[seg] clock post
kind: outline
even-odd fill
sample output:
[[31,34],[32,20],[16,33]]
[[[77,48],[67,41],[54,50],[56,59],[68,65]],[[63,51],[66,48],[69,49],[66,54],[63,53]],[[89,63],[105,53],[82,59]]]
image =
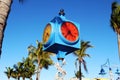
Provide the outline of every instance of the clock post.
[[[54,17],[46,26],[44,30],[43,37],[43,44],[44,42],[43,49],[45,51],[55,53],[57,56],[57,60],[58,58],[59,63],[56,63],[55,65],[58,71],[59,71],[58,73],[58,77],[62,78],[64,77],[59,75],[65,75],[66,73],[62,68],[63,65],[65,61],[65,59],[64,59],[66,55],[75,51],[79,49],[80,47],[80,25],[77,23],[72,21],[65,18],[65,14],[63,9],[61,9],[59,13],[59,16]],[[60,63],[61,62],[62,62],[61,66]]]

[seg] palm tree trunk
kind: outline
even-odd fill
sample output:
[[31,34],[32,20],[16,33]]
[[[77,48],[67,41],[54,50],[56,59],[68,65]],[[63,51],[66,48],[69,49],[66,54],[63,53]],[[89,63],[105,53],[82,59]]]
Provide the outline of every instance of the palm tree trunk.
[[38,64],[37,71],[36,80],[40,80],[40,70],[41,72],[40,65],[40,56],[37,56],[38,63],[36,64]]
[[119,60],[120,58],[120,34],[117,34],[118,44],[118,48]]
[[18,80],[20,80],[20,77],[18,77]]
[[36,80],[40,80],[40,72],[38,71],[36,76]]
[[22,79],[25,80],[25,77]]
[[80,77],[79,75],[79,80],[82,80],[81,69],[81,62],[79,60],[79,73]]
[[40,80],[40,70],[38,66],[36,77],[36,80]]
[[4,31],[6,26],[6,21],[9,14],[10,9],[12,2],[12,0],[0,0],[0,55],[1,57],[2,49],[1,51],[2,47],[2,44],[4,35]]
[[31,80],[33,80],[31,76],[30,79]]
[[38,72],[37,70],[36,76],[36,80],[40,79],[38,78],[39,74],[38,76]]

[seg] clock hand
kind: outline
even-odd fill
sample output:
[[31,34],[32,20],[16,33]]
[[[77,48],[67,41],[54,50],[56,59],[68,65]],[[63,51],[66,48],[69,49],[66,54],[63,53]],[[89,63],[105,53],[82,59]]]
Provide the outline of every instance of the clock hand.
[[66,38],[68,34],[68,33],[68,30],[65,36]]
[[76,40],[77,38],[78,37],[74,35],[74,32],[73,34],[71,30],[71,35],[70,33],[72,40]]
[[75,37],[74,36],[71,32],[70,29],[65,36],[68,40],[73,41]]
[[65,36],[66,38],[69,34],[73,36],[74,35],[72,35],[70,30],[68,30]]

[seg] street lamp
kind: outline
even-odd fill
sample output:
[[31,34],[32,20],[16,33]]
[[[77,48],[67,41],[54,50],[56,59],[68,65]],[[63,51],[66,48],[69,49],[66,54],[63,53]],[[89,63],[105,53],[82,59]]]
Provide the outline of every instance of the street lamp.
[[[114,80],[114,76],[112,72],[112,68],[110,67],[110,63],[108,58],[105,64],[101,65],[101,69],[99,75],[105,75],[106,73],[104,69],[104,67],[108,67],[109,71],[110,80]],[[119,74],[117,75],[120,76],[120,74],[118,67],[115,73],[115,74]],[[118,76],[117,80],[120,80],[120,77],[119,78]]]
[[119,69],[117,67],[115,74],[116,74],[120,75]]
[[105,75],[106,74],[105,70],[101,67],[101,69],[99,75]]

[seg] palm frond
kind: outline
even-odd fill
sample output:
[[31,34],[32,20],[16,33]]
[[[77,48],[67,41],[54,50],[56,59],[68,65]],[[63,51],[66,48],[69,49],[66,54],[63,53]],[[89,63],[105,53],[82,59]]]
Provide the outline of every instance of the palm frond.
[[119,3],[115,1],[115,2],[112,3],[112,10],[115,10],[117,8],[118,4]]
[[81,39],[80,49],[76,51],[74,51],[74,53],[77,57],[76,62],[75,60],[75,65],[77,68],[77,62],[78,60],[80,65],[82,63],[84,68],[86,72],[88,72],[85,60],[83,59],[86,57],[90,57],[90,55],[86,53],[86,51],[88,48],[92,48],[94,46],[90,45],[90,41],[86,41],[86,42],[82,40]]
[[117,3],[119,2],[113,2],[111,6],[112,11],[111,16],[110,22],[111,28],[112,28],[114,32],[116,32],[118,39],[118,46],[119,56],[119,60],[120,58],[120,42],[119,38],[120,32],[120,4]]
[[117,2],[113,2],[112,4],[112,8],[111,6],[112,10],[110,22],[111,28],[116,32],[120,34],[120,6]]
[[75,62],[75,66],[77,70],[78,63],[77,65],[78,59],[78,57]]
[[73,73],[75,73],[75,77],[79,78],[80,77],[84,77],[84,76],[81,72],[77,71],[75,72]]
[[82,63],[84,68],[86,72],[88,72],[86,64],[86,62],[83,58]]

